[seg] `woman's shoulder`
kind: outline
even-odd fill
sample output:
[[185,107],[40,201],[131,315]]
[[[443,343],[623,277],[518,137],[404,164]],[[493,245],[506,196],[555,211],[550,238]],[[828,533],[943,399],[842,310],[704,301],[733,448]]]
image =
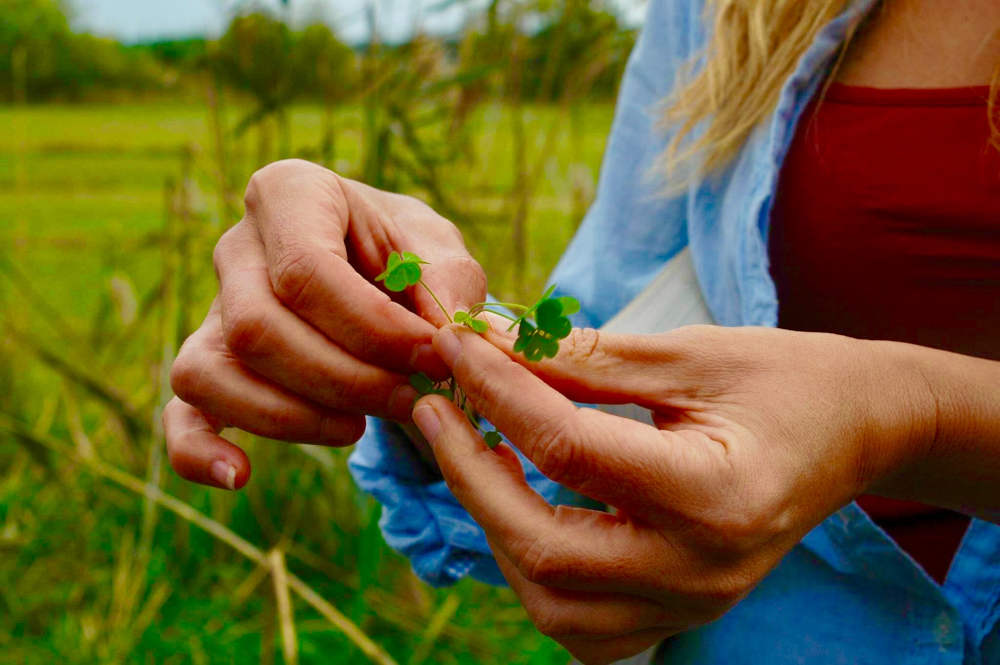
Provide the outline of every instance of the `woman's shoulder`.
[[665,41],[656,40],[661,45],[670,49],[692,51],[700,46],[704,41],[706,30],[705,11],[706,0],[652,0],[649,4],[644,29],[647,34],[653,34],[657,37],[671,38]]
[[706,36],[704,13],[706,0],[650,0],[640,37],[632,56],[632,69],[644,85],[661,97],[666,95],[674,85],[676,73],[693,60],[705,44]]

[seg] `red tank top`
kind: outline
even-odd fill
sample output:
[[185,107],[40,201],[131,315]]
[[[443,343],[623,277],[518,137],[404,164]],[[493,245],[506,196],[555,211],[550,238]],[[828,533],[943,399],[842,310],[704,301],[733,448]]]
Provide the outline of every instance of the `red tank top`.
[[[769,243],[771,266],[779,301],[779,326],[790,329],[831,332],[861,338],[903,341],[991,359],[1000,359],[1000,152],[991,146],[987,110],[988,88],[893,90],[851,87],[835,83],[806,109],[783,166],[772,213]],[[965,516],[924,505],[865,495],[858,502],[874,520],[935,579],[942,582],[969,521]]]

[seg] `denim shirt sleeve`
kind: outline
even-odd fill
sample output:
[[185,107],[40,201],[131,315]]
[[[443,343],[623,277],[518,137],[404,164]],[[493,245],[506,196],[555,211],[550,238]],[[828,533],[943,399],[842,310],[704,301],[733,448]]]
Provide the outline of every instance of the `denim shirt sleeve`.
[[[658,105],[671,90],[678,70],[690,57],[701,40],[702,0],[654,0],[650,5],[645,26],[628,63],[603,164],[595,201],[552,278],[563,294],[577,297],[583,307],[573,323],[598,327],[638,294],[665,262],[686,245],[686,197],[666,199],[658,194],[663,185],[652,177],[652,167],[668,141],[656,131]],[[495,585],[504,583],[481,530],[438,477],[431,476],[416,455],[405,435],[394,425],[370,417],[367,432],[350,458],[349,467],[358,485],[383,505],[380,523],[386,543],[409,558],[418,577],[435,586],[450,585],[466,575]],[[528,483],[551,503],[577,503],[577,496],[543,476],[530,462],[521,457]]]

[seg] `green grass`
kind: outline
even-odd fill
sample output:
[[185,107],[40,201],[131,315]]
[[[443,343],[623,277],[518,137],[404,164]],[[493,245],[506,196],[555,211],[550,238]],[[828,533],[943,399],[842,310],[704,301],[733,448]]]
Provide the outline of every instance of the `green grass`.
[[[282,663],[282,647],[273,586],[267,571],[198,527],[100,473],[102,463],[151,483],[261,549],[284,551],[289,569],[401,663],[565,663],[566,654],[534,631],[510,591],[464,582],[453,589],[432,590],[415,580],[406,561],[385,547],[377,530],[378,507],[356,491],[345,469],[347,450],[310,450],[235,433],[255,464],[252,483],[233,495],[188,484],[169,471],[155,425],[157,409],[166,397],[159,384],[171,351],[204,314],[215,290],[210,251],[219,234],[238,219],[241,185],[258,165],[257,133],[231,140],[226,170],[235,196],[232,213],[224,213],[209,115],[202,106],[150,104],[0,108],[0,153],[0,393],[0,557],[0,652],[16,663]],[[441,171],[447,193],[468,206],[470,247],[487,268],[495,294],[524,299],[536,295],[578,222],[598,168],[612,108],[592,105],[563,116],[553,109],[530,109],[531,150],[540,152],[548,127],[558,127],[554,147],[545,158],[528,219],[528,269],[519,294],[510,269],[509,226],[504,222],[515,182],[508,110],[489,106],[472,120],[471,156]],[[360,651],[313,608],[292,595],[300,663],[365,663]],[[360,109],[339,111],[336,167],[356,176],[364,149]],[[316,157],[322,119],[319,108],[297,107],[291,112],[291,156]],[[186,180],[184,220],[167,200],[167,186]],[[225,122],[232,127],[241,109],[229,107]],[[437,618],[442,630],[428,633]]]

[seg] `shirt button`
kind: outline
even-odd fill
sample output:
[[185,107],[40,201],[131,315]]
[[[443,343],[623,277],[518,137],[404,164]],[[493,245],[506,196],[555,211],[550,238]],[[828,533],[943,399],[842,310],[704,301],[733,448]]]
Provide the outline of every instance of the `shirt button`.
[[934,630],[935,639],[940,647],[945,648],[953,646],[961,637],[961,627],[950,615],[948,611],[942,611],[937,616],[935,621]]

